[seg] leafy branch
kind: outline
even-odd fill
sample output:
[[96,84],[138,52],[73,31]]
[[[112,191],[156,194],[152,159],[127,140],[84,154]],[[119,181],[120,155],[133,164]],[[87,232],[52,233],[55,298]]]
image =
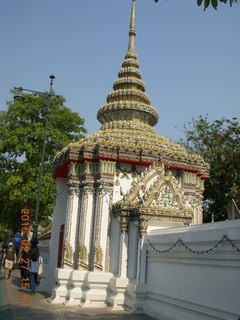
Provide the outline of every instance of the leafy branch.
[[[204,11],[208,8],[211,3],[211,6],[215,9],[217,9],[219,1],[220,2],[221,2],[225,4],[229,3],[229,4],[231,8],[234,3],[238,3],[238,0],[197,0],[197,5],[200,6],[203,4],[204,8]],[[154,0],[156,3],[160,0]]]

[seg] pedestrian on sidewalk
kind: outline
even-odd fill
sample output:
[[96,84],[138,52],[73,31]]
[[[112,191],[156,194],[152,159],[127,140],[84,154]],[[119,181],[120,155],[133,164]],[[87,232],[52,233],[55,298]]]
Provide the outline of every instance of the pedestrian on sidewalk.
[[38,277],[39,259],[39,250],[37,247],[33,247],[30,252],[30,267],[29,271],[30,285],[31,294],[35,294],[36,290],[36,285],[38,282],[37,277]]
[[13,243],[11,242],[9,242],[6,251],[4,252],[3,259],[4,264],[5,268],[5,278],[6,280],[10,278],[9,277],[13,267],[13,264],[16,263],[16,254],[13,248]]
[[14,249],[16,253],[17,259],[17,261],[19,257],[19,253],[21,244],[22,236],[20,232],[17,232],[14,237],[14,241],[13,243]]
[[2,240],[0,240],[0,276],[2,279],[2,274],[1,276],[2,270],[2,265],[4,250],[4,248]]
[[[30,250],[26,250],[26,247],[29,249],[29,246],[23,246],[21,244],[19,252],[19,257],[18,261],[20,268],[21,280],[29,278],[29,266],[30,262],[29,255],[29,251]],[[28,235],[24,234],[22,239],[24,240],[28,240],[27,236]]]

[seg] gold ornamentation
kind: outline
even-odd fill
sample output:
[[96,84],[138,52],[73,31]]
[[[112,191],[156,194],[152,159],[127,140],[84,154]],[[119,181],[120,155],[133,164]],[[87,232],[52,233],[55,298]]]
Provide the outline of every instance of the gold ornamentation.
[[102,261],[103,255],[101,247],[99,244],[96,244],[94,250],[94,267],[101,270],[103,269],[102,265]]
[[122,216],[130,215],[132,219],[142,219],[143,216],[150,220],[153,216],[157,219],[164,216],[169,217],[186,219],[191,222],[193,215],[193,208],[188,204],[179,184],[178,180],[174,177],[170,171],[165,172],[164,165],[154,165],[145,170],[138,179],[137,181],[133,182],[131,188],[127,194],[126,194],[124,199],[113,205],[113,212],[118,215]]
[[[100,108],[97,116],[102,125],[100,131],[90,136],[88,136],[76,143],[72,144],[65,148],[55,157],[54,166],[56,168],[64,164],[69,158],[78,160],[85,156],[93,160],[99,156],[104,157],[109,157],[113,159],[119,159],[152,162],[156,161],[159,155],[161,155],[162,160],[171,165],[181,166],[183,168],[197,170],[203,176],[208,177],[209,167],[200,156],[188,154],[182,146],[172,143],[168,139],[158,136],[152,127],[158,122],[158,113],[151,105],[150,99],[145,93],[145,86],[142,80],[134,44],[135,40],[135,1],[133,1],[132,12],[129,35],[129,47],[121,68],[118,75],[119,79],[115,81],[112,92],[108,95],[106,104]],[[92,164],[94,169],[90,168],[90,172],[96,168],[97,164]]]
[[115,186],[119,186],[120,184],[118,177],[117,177],[116,181],[114,183]]
[[[142,80],[135,48],[135,0],[133,0],[129,37],[129,46],[116,81],[113,86],[113,91],[108,94],[106,104],[99,109],[97,117],[102,126],[98,132],[70,145],[57,154],[54,160],[54,168],[56,175],[59,173],[58,169],[64,167],[70,160],[79,163],[71,172],[70,177],[76,173],[82,184],[89,183],[96,189],[101,185],[107,185],[112,187],[116,168],[113,164],[122,162],[129,163],[135,163],[146,167],[155,162],[161,157],[161,162],[168,165],[171,170],[193,172],[194,181],[186,182],[182,180],[184,192],[189,189],[196,191],[201,194],[203,190],[203,180],[209,176],[209,166],[201,156],[187,153],[185,148],[168,140],[156,134],[153,127],[158,122],[158,112],[152,107],[150,99],[145,92],[145,86]],[[163,176],[164,168],[159,166],[155,171],[150,168],[133,182],[130,193],[121,201],[113,207],[115,214],[125,215],[129,211],[134,218],[144,216],[161,219],[165,217],[171,219],[180,219],[190,221],[192,214],[192,208],[188,204],[179,186],[170,173]],[[125,172],[114,182],[118,185],[120,177],[130,177]],[[90,246],[94,247],[92,234]],[[155,179],[150,186],[148,185],[153,177]],[[94,198],[94,215],[96,202]],[[91,255],[91,266],[94,259]]]
[[139,233],[139,237],[142,238],[146,235],[147,232],[148,222],[144,217],[141,217],[138,221],[138,227]]
[[70,240],[70,234],[72,223],[73,207],[73,203],[74,197],[79,197],[80,192],[79,187],[79,181],[76,179],[70,179],[68,183],[68,195],[69,193],[68,199],[67,212],[66,212],[68,219],[67,218],[66,234],[66,238],[69,243]]
[[122,233],[126,233],[128,232],[130,217],[126,215],[122,215],[121,218],[121,231]]
[[72,265],[73,263],[73,251],[71,246],[69,242],[65,242],[64,245],[64,263],[69,264],[67,265]]
[[87,250],[86,246],[82,243],[81,242],[79,249],[79,264],[82,268],[86,269],[88,268],[87,261]]

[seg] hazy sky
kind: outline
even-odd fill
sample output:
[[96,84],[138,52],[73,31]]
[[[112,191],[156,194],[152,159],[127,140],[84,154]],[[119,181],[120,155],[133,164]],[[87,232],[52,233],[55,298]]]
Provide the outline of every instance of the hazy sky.
[[[63,95],[66,99],[66,106],[77,112],[86,120],[85,124],[89,134],[98,130],[100,126],[96,118],[97,110],[105,103],[107,95],[111,90],[127,50],[131,0],[1,0],[0,5],[0,34],[1,44],[0,57],[1,65],[0,88],[0,109],[6,109],[6,101],[11,99],[10,89],[16,86],[42,91],[49,90],[49,76],[53,73],[56,77],[54,84],[55,93]],[[155,128],[157,133],[176,141],[181,135],[180,128],[193,117],[208,113],[210,119],[240,117],[240,3],[231,8],[227,5],[220,5],[217,11],[211,8],[205,11],[196,5],[196,0],[160,0],[158,4],[151,0],[136,0],[136,26],[137,30],[136,49],[147,93],[150,97],[153,105],[159,112],[160,119]]]

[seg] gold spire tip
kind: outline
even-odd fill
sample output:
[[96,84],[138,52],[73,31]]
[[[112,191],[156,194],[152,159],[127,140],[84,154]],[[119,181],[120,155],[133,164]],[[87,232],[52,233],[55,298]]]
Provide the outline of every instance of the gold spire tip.
[[130,23],[129,37],[129,41],[128,52],[135,52],[135,39],[136,35],[135,20],[136,1],[137,0],[132,0],[132,7]]

